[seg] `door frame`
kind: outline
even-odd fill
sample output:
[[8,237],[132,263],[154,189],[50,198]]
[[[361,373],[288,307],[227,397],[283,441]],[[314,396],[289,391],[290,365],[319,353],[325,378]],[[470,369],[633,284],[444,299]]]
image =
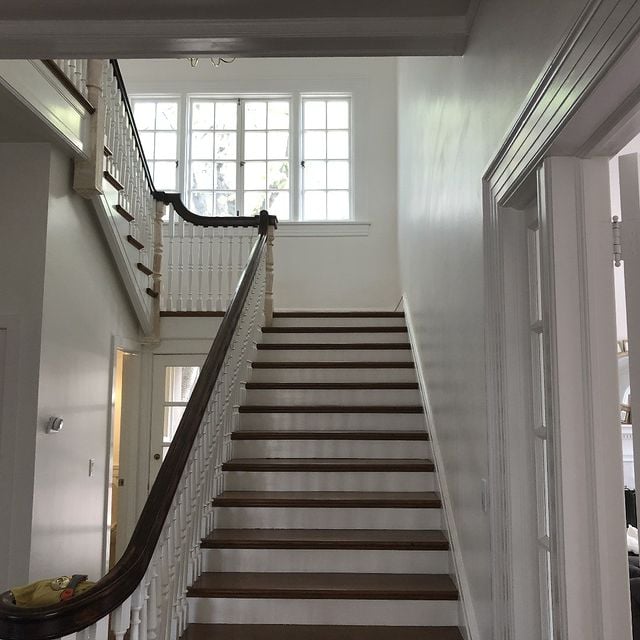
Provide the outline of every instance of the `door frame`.
[[[115,417],[115,403],[113,394],[117,373],[117,355],[120,350],[134,355],[142,359],[142,347],[139,340],[112,335],[110,377],[108,393],[109,393],[106,450],[106,458],[104,482],[105,490],[103,523],[104,521],[103,534],[102,568],[103,576],[108,570],[110,543],[109,519],[111,507],[111,488],[113,457],[113,441]],[[121,433],[121,452],[119,464],[120,468],[125,467],[125,475],[132,480],[130,484],[130,491],[125,492],[126,503],[121,506],[125,508],[131,525],[136,522],[138,513],[137,486],[139,480],[132,471],[137,468],[138,451],[140,443],[140,423],[141,413],[139,408],[137,421],[134,429],[127,429],[125,434],[126,442],[123,442]],[[142,386],[142,362],[140,362],[137,377],[136,389],[130,389],[127,391],[140,399]],[[126,452],[124,466],[122,462],[123,444]]]
[[[561,167],[548,165],[553,156],[573,157],[572,193],[584,192],[585,185],[576,183],[583,171],[579,158],[613,154],[621,148],[625,132],[640,120],[640,73],[637,62],[640,45],[640,4],[631,0],[590,0],[538,78],[503,143],[483,175],[483,222],[485,265],[485,323],[491,511],[494,640],[510,640],[516,637],[514,626],[513,577],[511,569],[514,563],[510,501],[509,435],[506,408],[510,400],[506,391],[510,370],[505,333],[516,320],[505,302],[505,231],[501,220],[509,208],[521,209],[537,193],[536,172],[545,165],[546,177]],[[570,354],[574,364],[581,358],[585,365],[580,390],[585,399],[601,380],[592,359],[610,330],[607,321],[594,317],[593,300],[586,295],[608,275],[602,273],[601,255],[604,232],[593,229],[598,219],[581,216],[584,225],[572,232],[574,252],[572,275],[581,295],[571,313],[581,320],[581,330]],[[611,601],[600,587],[589,594],[589,602],[582,605],[594,622],[583,639],[613,638],[607,625],[620,617],[620,602]],[[599,559],[595,579],[599,583],[606,575],[602,566],[607,550],[601,547],[601,530],[587,536],[587,548],[580,549],[582,557]],[[597,491],[604,469],[592,473],[589,493],[592,517],[608,513],[607,492]],[[554,363],[557,376],[566,356],[564,344],[558,342],[559,332],[565,336],[566,328],[553,309]],[[575,631],[566,600],[567,591],[561,584],[560,639]],[[605,444],[592,429],[596,416],[591,415],[584,451],[590,461]],[[556,252],[548,257],[551,273],[558,273],[555,259],[564,257]],[[550,247],[561,229],[551,226]],[[559,573],[566,576],[567,566],[560,557]],[[557,283],[552,281],[547,304]],[[569,469],[557,468],[558,478]],[[557,201],[555,211],[564,205]]]

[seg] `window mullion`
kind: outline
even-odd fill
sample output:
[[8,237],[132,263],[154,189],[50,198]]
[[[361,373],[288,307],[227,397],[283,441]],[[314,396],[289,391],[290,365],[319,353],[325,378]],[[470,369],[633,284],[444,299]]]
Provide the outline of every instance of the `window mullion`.
[[245,133],[244,102],[241,98],[237,100],[237,135],[236,139],[237,143],[237,162],[236,193],[236,207],[239,215],[244,215],[244,183],[245,143],[244,145]]
[[290,170],[290,219],[294,221],[298,221],[303,218],[301,214],[302,208],[302,188],[303,180],[301,162],[301,126],[300,117],[301,109],[300,105],[301,99],[299,93],[294,93],[291,98],[290,117],[290,161],[291,165]]

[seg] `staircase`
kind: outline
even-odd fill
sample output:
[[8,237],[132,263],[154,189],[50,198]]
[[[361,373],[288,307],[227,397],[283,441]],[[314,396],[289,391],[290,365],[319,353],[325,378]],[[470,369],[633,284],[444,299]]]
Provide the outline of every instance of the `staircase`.
[[223,465],[225,491],[215,500],[215,529],[202,541],[204,573],[189,589],[189,623],[183,640],[410,640],[462,640],[458,628],[458,591],[450,576],[449,544],[442,527],[441,505],[404,317],[399,313],[286,314],[276,314],[272,327],[263,328],[237,431],[231,434],[233,457]]

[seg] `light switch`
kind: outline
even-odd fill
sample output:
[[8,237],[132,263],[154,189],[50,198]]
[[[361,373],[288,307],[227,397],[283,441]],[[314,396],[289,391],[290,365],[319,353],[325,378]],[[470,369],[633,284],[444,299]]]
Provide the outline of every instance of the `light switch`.
[[89,460],[89,477],[92,477],[94,473],[95,463],[95,459],[91,458]]

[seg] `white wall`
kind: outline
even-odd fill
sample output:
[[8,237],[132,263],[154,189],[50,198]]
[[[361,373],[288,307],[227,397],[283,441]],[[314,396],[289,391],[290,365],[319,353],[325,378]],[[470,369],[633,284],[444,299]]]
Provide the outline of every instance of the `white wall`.
[[[97,579],[101,573],[103,554],[105,483],[108,429],[111,401],[112,337],[137,338],[138,330],[132,310],[90,203],[72,191],[72,162],[54,149],[51,153],[51,164],[43,309],[40,381],[30,575],[32,579],[71,573],[88,573],[91,579]],[[44,429],[48,417],[55,415],[65,418],[62,433],[47,435]],[[89,477],[89,458],[96,460],[93,476]]]
[[492,639],[490,562],[491,558],[489,520],[481,506],[481,478],[488,478],[488,459],[485,387],[483,243],[482,236],[482,176],[534,81],[563,35],[585,4],[585,0],[487,0],[481,5],[465,57],[405,59],[399,61],[399,238],[402,285],[411,310],[432,407],[465,568],[483,640]]
[[284,224],[276,235],[275,304],[278,309],[312,308],[327,309],[386,309],[395,307],[400,297],[398,269],[396,216],[397,204],[396,163],[396,64],[394,59],[337,59],[240,59],[231,64],[215,68],[205,59],[193,70],[185,60],[122,61],[122,70],[130,94],[220,93],[233,95],[250,94],[285,94],[293,92],[347,92],[353,94],[353,118],[354,216],[356,221],[370,221],[369,235],[362,237],[288,237]]
[[6,318],[13,316],[13,328],[5,333],[5,347],[16,348],[15,358],[4,376],[5,390],[0,389],[0,485],[4,489],[0,493],[0,537],[3,541],[0,553],[0,591],[28,580],[38,387],[38,367],[40,359],[40,332],[42,313],[50,154],[48,144],[0,144],[0,190],[3,202],[0,216],[0,327],[6,326]]

